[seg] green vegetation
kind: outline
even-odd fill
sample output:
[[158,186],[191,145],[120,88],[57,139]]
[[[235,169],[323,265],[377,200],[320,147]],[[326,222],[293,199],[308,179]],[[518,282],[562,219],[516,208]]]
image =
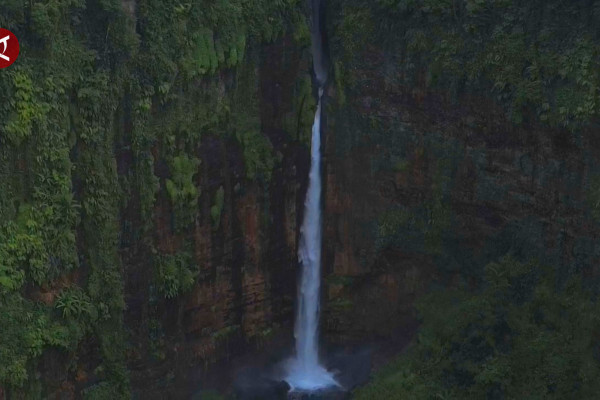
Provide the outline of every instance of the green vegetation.
[[91,300],[85,292],[79,288],[68,288],[60,293],[56,301],[55,306],[62,314],[65,319],[74,319],[83,318],[87,319],[91,322],[97,318],[97,311],[91,302]]
[[[329,6],[329,35],[338,104],[332,104],[336,154],[344,161],[367,154],[360,166],[368,168],[389,208],[359,232],[367,265],[377,259],[386,274],[403,274],[406,257],[424,258],[436,268],[430,294],[416,301],[420,324],[416,338],[404,354],[375,376],[370,384],[354,393],[356,399],[589,399],[597,398],[600,367],[597,344],[599,329],[595,256],[595,239],[565,233],[572,222],[566,220],[575,213],[596,218],[591,229],[596,230],[600,192],[594,150],[584,148],[585,139],[595,144],[593,129],[600,114],[600,50],[599,43],[600,1],[568,1],[465,0],[447,1],[411,0],[378,0],[368,3],[357,0],[330,0]],[[529,143],[537,159],[524,158],[520,167],[523,177],[532,177],[531,186],[543,187],[555,178],[566,185],[558,193],[552,224],[560,234],[550,230],[537,209],[516,217],[512,211],[495,209],[495,205],[540,204],[537,198],[511,193],[514,183],[484,168],[504,163],[495,158],[504,138],[489,147],[472,142],[468,132],[484,135],[490,126],[475,126],[482,121],[501,120],[494,112],[501,109],[510,121],[507,132],[535,131],[535,144]],[[471,243],[480,239],[464,231],[457,222],[475,212],[463,209],[467,205],[493,204],[487,221],[473,226],[497,231],[489,235],[482,229],[481,246]],[[555,153],[572,151],[579,155],[590,172],[580,173],[569,167],[554,167],[568,158]],[[539,153],[547,138],[554,143],[559,136],[569,138],[552,148],[555,154]],[[440,111],[440,100],[447,115],[431,116]],[[471,192],[473,203],[460,197]]]
[[116,391],[115,387],[106,382],[102,382],[85,389],[83,392],[83,398],[86,400],[110,400],[115,398],[119,398],[120,394]]
[[226,340],[240,331],[240,326],[238,325],[231,325],[214,332],[210,335],[214,342],[226,341],[224,340]]
[[23,386],[29,379],[28,369],[35,358],[41,355],[45,347],[51,346],[67,351],[82,337],[85,325],[81,325],[74,321],[67,325],[53,317],[51,310],[29,301],[16,294],[6,294],[2,294],[3,311],[0,315],[0,321],[3,325],[2,346],[0,350],[0,356],[3,362],[0,372],[0,379],[11,387]]
[[194,284],[197,273],[197,267],[193,266],[190,254],[186,253],[178,253],[174,255],[165,255],[159,256],[156,265],[156,281],[158,285],[159,292],[163,294],[166,298],[172,298],[177,296],[190,290]]
[[310,147],[312,131],[312,126],[317,105],[315,96],[312,91],[312,83],[310,75],[305,74],[298,79],[294,88],[294,102],[293,109],[299,111],[292,113],[285,114],[284,124],[286,131],[293,135],[293,138],[300,141]]
[[507,399],[591,399],[596,397],[600,386],[600,363],[597,352],[597,335],[600,328],[599,305],[592,293],[584,289],[580,278],[572,278],[560,284],[553,269],[533,263],[520,263],[509,257],[504,257],[500,261],[486,265],[483,289],[474,292],[464,287],[436,291],[417,302],[422,324],[416,340],[406,353],[376,376],[373,382],[355,393],[356,399]]
[[[253,129],[239,136],[249,179],[268,178],[275,163],[269,140],[261,134],[256,98],[258,89],[257,56],[261,43],[273,41],[288,33],[298,41],[306,40],[303,4],[298,0],[216,0],[210,4],[159,0],[38,0],[29,2],[9,1],[0,4],[0,26],[12,30],[20,39],[21,52],[18,61],[0,74],[0,170],[0,316],[3,334],[0,343],[0,385],[10,398],[54,398],[55,382],[47,382],[38,369],[38,361],[47,349],[56,349],[70,360],[61,372],[71,382],[80,369],[95,383],[78,394],[87,399],[123,399],[131,397],[126,360],[128,341],[123,319],[125,307],[122,247],[134,243],[155,275],[152,284],[163,297],[171,298],[190,290],[198,274],[188,251],[180,250],[172,255],[150,256],[158,253],[153,232],[159,199],[165,199],[173,214],[175,235],[195,219],[201,190],[194,176],[199,170],[198,151],[206,134],[224,141],[235,136],[239,125],[232,114],[254,117]],[[215,197],[214,223],[218,228],[224,201],[222,188]],[[155,176],[157,165],[165,164],[169,175]]]
[[[183,234],[197,219],[201,200],[210,206],[210,223],[218,235],[226,208],[223,182],[205,188],[202,175],[210,166],[203,153],[224,161],[223,143],[233,147],[243,156],[242,184],[254,182],[266,188],[282,158],[261,130],[258,68],[263,44],[279,40],[285,33],[297,47],[308,46],[310,38],[302,0],[214,0],[209,2],[156,0],[7,0],[0,5],[0,25],[16,32],[21,44],[20,60],[0,73],[0,275],[0,386],[10,398],[56,398],[56,382],[47,382],[39,367],[45,353],[56,352],[67,360],[59,374],[71,383],[80,369],[94,382],[75,395],[89,399],[131,399],[127,357],[130,332],[124,324],[126,276],[132,275],[126,257],[139,257],[148,272],[150,314],[164,302],[191,291],[199,276],[191,241]],[[600,1],[432,0],[330,0],[338,18],[331,35],[338,106],[344,108],[356,88],[381,92],[375,83],[362,86],[362,67],[372,60],[366,54],[388,54],[382,88],[435,89],[456,98],[461,94],[492,95],[516,124],[539,122],[552,127],[578,129],[598,117],[600,80],[599,39]],[[487,267],[483,286],[475,293],[464,288],[434,292],[419,305],[424,327],[411,351],[356,395],[360,398],[589,398],[597,393],[598,367],[593,342],[598,334],[596,303],[575,278],[558,287],[554,270],[505,259]],[[412,208],[393,208],[376,222],[378,248],[403,245],[443,260],[444,236],[453,227],[448,205],[448,180],[453,166],[428,164],[438,172],[423,202]],[[308,142],[315,106],[309,74],[300,74],[283,127],[294,140]],[[150,350],[158,359],[166,358],[166,328],[151,314],[146,328]],[[591,176],[588,200],[593,216],[598,218],[599,181]],[[394,154],[393,173],[405,173],[413,167],[406,154]],[[233,324],[213,333],[212,340],[225,343],[241,329]],[[364,131],[380,130],[382,120],[373,115]],[[333,305],[341,309],[352,308],[352,302],[343,299]],[[159,248],[154,230],[170,238]],[[258,335],[271,336],[270,327]]]
[[[451,210],[447,196],[449,189],[450,179],[448,175],[449,171],[445,162],[439,162],[436,169],[429,196],[417,207],[406,207],[398,206],[390,209],[380,215],[377,221],[376,232],[376,249],[381,250],[390,246],[400,248],[406,247],[434,255],[440,254],[443,248],[442,238],[451,229]],[[404,163],[403,168],[408,168],[408,163]],[[397,163],[391,167],[396,168]]]
[[194,182],[194,175],[197,173],[200,162],[197,158],[189,158],[185,155],[174,157],[172,165],[172,179],[166,179],[166,189],[172,204],[175,216],[175,222],[176,229],[182,229],[189,225],[194,220],[197,213],[198,203],[199,191]]
[[512,120],[518,124],[535,120],[548,125],[573,129],[589,123],[600,112],[599,35],[596,27],[600,21],[600,1],[566,1],[466,0],[443,1],[429,0],[378,0],[371,2],[332,0],[330,7],[340,19],[331,35],[335,56],[346,65],[354,67],[343,71],[345,82],[351,85],[361,75],[359,66],[369,62],[363,51],[373,49],[386,50],[388,70],[381,83],[390,86],[440,89],[455,97],[461,93],[490,94],[503,106]]
[[238,140],[244,150],[244,157],[246,172],[247,179],[260,179],[267,182],[270,181],[272,170],[275,164],[276,160],[272,146],[268,139],[257,131],[252,130],[245,132],[238,132],[237,137]]

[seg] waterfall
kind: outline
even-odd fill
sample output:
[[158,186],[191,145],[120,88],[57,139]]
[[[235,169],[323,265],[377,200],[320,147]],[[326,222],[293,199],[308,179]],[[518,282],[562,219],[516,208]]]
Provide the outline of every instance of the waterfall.
[[319,364],[318,353],[318,332],[321,262],[322,229],[321,196],[322,189],[321,180],[321,132],[320,127],[323,87],[327,78],[326,71],[323,62],[319,15],[319,0],[313,0],[313,22],[312,37],[313,63],[316,79],[320,86],[318,104],[312,129],[311,150],[311,163],[308,188],[305,201],[304,218],[300,232],[299,259],[302,269],[302,274],[298,294],[296,319],[295,323],[296,357],[289,363],[287,381],[294,390],[315,390],[338,385],[331,374]]
[[321,239],[321,214],[320,210],[321,196],[320,155],[320,98],[314,121],[311,146],[311,168],[309,178],[309,184],[306,198],[304,219],[301,230],[299,257],[302,268],[302,274],[295,328],[296,346],[296,352],[298,359],[308,366],[314,366],[318,364],[318,345],[317,336],[319,301],[320,279]]
[[332,375],[318,363],[318,328],[321,256],[322,218],[321,211],[321,186],[320,123],[322,87],[319,91],[319,101],[312,130],[311,151],[311,164],[308,188],[305,203],[305,210],[300,239],[299,258],[302,268],[302,273],[297,303],[297,310],[295,326],[296,352],[296,358],[289,363],[287,381],[294,390],[314,390],[337,385]]

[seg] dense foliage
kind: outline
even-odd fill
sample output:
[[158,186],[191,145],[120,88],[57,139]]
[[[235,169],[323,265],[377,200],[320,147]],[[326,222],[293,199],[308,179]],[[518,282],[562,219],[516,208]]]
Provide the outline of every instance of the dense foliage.
[[333,1],[332,9],[338,9],[343,18],[332,33],[332,44],[339,49],[338,69],[350,84],[354,70],[344,70],[343,66],[348,64],[359,65],[369,59],[360,60],[365,49],[376,58],[379,51],[385,48],[389,74],[382,77],[380,84],[403,85],[410,91],[417,87],[444,89],[453,96],[467,92],[482,96],[487,92],[499,103],[503,105],[513,121],[519,123],[535,120],[554,126],[575,128],[586,124],[599,115],[600,107],[599,91],[600,87],[600,55],[599,34],[596,28],[600,20],[600,1],[586,1],[448,0],[378,0],[367,4],[359,1]]
[[[199,150],[207,137],[236,142],[244,163],[243,179],[267,186],[281,157],[261,130],[258,105],[257,55],[260,43],[272,41],[289,31],[298,46],[308,46],[309,36],[300,0],[218,0],[185,2],[164,0],[4,0],[0,6],[0,25],[15,32],[21,41],[21,56],[13,66],[0,72],[0,288],[0,388],[12,398],[49,398],[62,381],[88,374],[81,395],[89,400],[129,398],[128,339],[124,323],[124,274],[120,250],[125,240],[133,238],[143,249],[151,272],[150,295],[169,300],[190,291],[200,274],[189,238],[181,238],[177,250],[156,247],[153,231],[157,204],[162,201],[170,211],[169,227],[178,235],[198,222],[199,205],[205,198],[212,231],[220,230],[231,189],[218,182],[212,187],[200,187],[199,180],[206,166]],[[531,121],[573,129],[593,122],[600,110],[600,47],[599,43],[600,1],[432,0],[333,0],[329,2],[342,17],[329,41],[336,51],[335,82],[341,104],[356,77],[365,61],[363,49],[374,55],[383,48],[389,73],[380,80],[386,86],[436,88],[455,96],[465,92],[494,97],[516,124]],[[574,276],[566,283],[554,277],[554,270],[507,258],[487,266],[482,288],[474,292],[465,288],[434,292],[419,304],[424,326],[413,349],[356,396],[363,398],[592,398],[598,391],[597,304]],[[380,248],[413,238],[428,253],[441,254],[443,234],[453,227],[446,202],[446,167],[442,163],[432,195],[415,211],[398,207],[382,217],[376,226]],[[285,116],[286,129],[298,139],[313,117],[312,113]],[[50,352],[61,356],[56,379],[45,382],[39,362]],[[301,81],[293,103],[299,110],[314,107],[309,79]],[[233,324],[211,334],[218,342],[240,328]],[[162,341],[160,323],[153,319],[151,332]],[[588,201],[598,209],[596,190]]]
[[[354,394],[360,399],[597,399],[600,367],[596,261],[598,198],[598,152],[594,145],[600,105],[600,48],[599,43],[600,1],[436,0],[329,0],[329,40],[334,66],[337,103],[331,107],[337,127],[336,149],[341,157],[353,154],[364,167],[372,167],[367,179],[387,180],[376,198],[384,203],[370,232],[365,229],[366,246],[357,239],[365,259],[400,281],[403,307],[422,289],[412,281],[417,269],[430,293],[416,304],[421,326],[409,350],[373,379],[372,383]],[[501,144],[513,133],[523,136],[510,151]],[[556,201],[542,207],[548,192],[559,195]],[[584,229],[578,229],[587,218],[590,224]],[[576,158],[577,168],[568,164]],[[498,258],[508,252],[512,257]],[[543,215],[549,209],[553,217]]]
[[418,308],[423,322],[416,341],[407,353],[379,374],[371,384],[356,393],[356,399],[596,399],[600,386],[600,355],[597,344],[600,331],[599,305],[589,292],[583,289],[581,279],[572,279],[567,282],[559,282],[553,270],[533,263],[520,263],[509,257],[485,266],[485,287],[474,293],[466,288],[436,291],[419,301]]
[[[189,290],[198,274],[184,243],[181,253],[163,254],[155,248],[152,232],[156,202],[160,192],[169,201],[175,232],[195,223],[201,195],[211,196],[213,226],[218,230],[224,199],[223,187],[206,194],[195,179],[201,171],[198,149],[206,135],[240,140],[248,178],[268,177],[277,159],[258,125],[256,58],[259,43],[272,41],[292,30],[299,43],[306,40],[305,16],[299,0],[222,0],[179,2],[160,0],[123,1],[119,0],[11,0],[0,3],[0,26],[12,30],[20,40],[21,52],[17,63],[0,73],[0,306],[0,388],[12,398],[38,398],[52,395],[62,381],[85,373],[93,384],[81,393],[87,399],[129,398],[129,380],[126,365],[127,333],[124,328],[124,274],[119,249],[125,236],[136,238],[145,249],[153,274],[153,291],[168,299]],[[40,381],[38,362],[45,352],[55,349],[68,360],[57,368],[57,378],[50,382]],[[169,166],[166,178],[154,175],[157,159]],[[121,217],[125,209],[131,212],[127,220]]]

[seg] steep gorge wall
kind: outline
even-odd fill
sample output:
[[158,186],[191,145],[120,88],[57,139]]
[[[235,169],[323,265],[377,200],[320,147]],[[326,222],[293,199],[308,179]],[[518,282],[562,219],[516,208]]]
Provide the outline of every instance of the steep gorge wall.
[[[128,398],[132,392],[141,398],[187,398],[191,371],[210,369],[281,334],[290,336],[296,287],[296,243],[308,165],[308,143],[315,104],[310,79],[310,39],[304,2],[241,1],[213,2],[210,6],[154,0],[124,1],[9,2],[0,6],[0,24],[16,33],[22,43],[20,61],[0,74],[0,231],[0,325],[4,327],[0,350],[0,398]],[[323,332],[329,341],[348,344],[392,337],[402,342],[413,336],[416,325],[413,301],[435,285],[446,286],[462,281],[478,287],[483,265],[508,253],[523,259],[536,258],[555,267],[561,275],[582,273],[591,281],[597,278],[600,144],[596,138],[597,87],[593,33],[596,10],[557,2],[523,5],[513,2],[437,2],[329,0],[326,18],[332,73],[325,110],[325,196]],[[572,21],[547,32],[533,22],[546,19],[555,27],[554,14]],[[489,21],[503,22],[499,36],[489,36]],[[581,37],[564,35],[561,26],[578,26]],[[538,46],[527,43],[525,32],[535,32]]]
[[[329,1],[328,32],[335,79],[330,88],[327,112],[326,192],[324,248],[325,274],[323,332],[331,342],[356,343],[379,339],[405,342],[413,336],[418,322],[412,303],[430,289],[466,282],[477,289],[485,265],[509,253],[522,260],[536,259],[557,269],[559,279],[582,273],[590,283],[596,279],[600,248],[598,244],[597,195],[600,153],[597,137],[597,102],[589,100],[590,114],[579,114],[586,89],[578,75],[585,74],[579,57],[587,53],[596,64],[593,51],[572,56],[571,62],[559,57],[572,51],[560,47],[577,40],[576,34],[562,32],[555,13],[557,6],[585,36],[594,14],[582,5],[495,3],[454,2],[454,6],[440,2],[377,1],[368,6],[356,1]],[[538,76],[533,73],[534,66],[544,66]],[[562,78],[554,69],[565,68]],[[597,91],[598,79],[589,80]],[[542,17],[540,26],[532,21]],[[493,20],[497,30],[488,27]]]
[[0,6],[0,25],[12,30],[21,40],[20,60],[0,75],[0,217],[0,321],[3,331],[0,347],[0,398],[111,398],[187,398],[194,388],[188,379],[191,370],[205,370],[251,348],[259,348],[278,335],[291,335],[296,278],[298,225],[308,166],[308,144],[314,108],[310,70],[310,40],[305,2],[236,1],[205,4],[151,0],[129,1],[56,1],[27,3],[11,2]]

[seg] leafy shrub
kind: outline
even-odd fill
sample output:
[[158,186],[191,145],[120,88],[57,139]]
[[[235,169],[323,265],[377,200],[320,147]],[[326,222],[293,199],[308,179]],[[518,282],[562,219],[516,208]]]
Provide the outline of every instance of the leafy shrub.
[[347,74],[349,78],[356,66],[369,62],[361,51],[376,41],[379,50],[386,49],[386,59],[398,67],[395,76],[386,77],[403,86],[440,89],[456,98],[457,94],[465,92],[494,97],[517,125],[532,119],[548,125],[573,129],[589,124],[599,113],[600,76],[596,72],[600,66],[597,24],[600,20],[600,2],[566,2],[558,0],[521,2],[514,0],[483,1],[479,0],[440,1],[420,0],[378,0],[369,4],[356,0],[343,1],[333,0],[329,4],[341,18],[332,39],[339,50],[339,57],[352,62]]
[[111,383],[104,381],[106,382],[101,382],[83,390],[83,396],[84,400],[112,400],[125,399],[117,387],[113,386]]
[[238,132],[236,136],[243,149],[244,159],[247,178],[253,180],[257,178],[267,182],[271,180],[272,170],[276,162],[276,157],[273,150],[272,145],[268,138],[257,131],[250,130],[243,132]]
[[186,154],[174,157],[172,164],[172,178],[166,180],[166,188],[172,203],[175,215],[176,227],[181,228],[186,226],[193,221],[197,212],[199,191],[194,182],[193,178],[201,161],[195,158],[189,158]]
[[[0,2],[0,25],[14,31],[20,38],[22,55],[12,67],[0,74],[0,92],[7,101],[0,102],[0,334],[0,387],[6,389],[9,398],[41,398],[47,384],[34,373],[38,359],[48,347],[57,347],[76,356],[79,349],[98,358],[102,382],[84,391],[86,399],[128,398],[124,323],[124,280],[119,249],[133,239],[151,254],[153,249],[152,220],[159,180],[154,174],[157,160],[172,161],[171,175],[162,189],[173,205],[176,229],[186,226],[195,218],[199,193],[193,181],[199,160],[193,157],[202,134],[226,135],[232,132],[232,106],[237,86],[248,83],[254,96],[258,91],[255,59],[248,59],[248,50],[256,52],[261,41],[273,39],[304,17],[298,0],[215,0],[201,7],[187,2],[97,0],[54,0],[30,2],[8,0]],[[187,255],[159,257],[155,272],[163,296],[174,296],[191,288],[196,272]],[[63,289],[53,305],[36,304],[30,299],[41,286],[55,288],[57,282],[71,281],[65,274],[82,263],[81,286]],[[218,191],[213,216],[218,227],[223,202]],[[243,79],[235,75],[244,66],[252,73]],[[135,5],[134,19],[126,6]],[[258,120],[258,107],[249,111]],[[188,148],[189,155],[177,153]]]
[[0,306],[2,310],[0,314],[0,324],[2,328],[2,344],[0,348],[0,380],[7,388],[20,388],[27,384],[30,375],[31,361],[42,354],[47,347],[55,347],[70,352],[82,337],[84,332],[77,324],[64,324],[53,319],[51,309],[24,299],[18,293],[9,293],[0,295]]
[[36,95],[31,77],[24,72],[18,71],[14,74],[13,83],[15,88],[14,92],[8,101],[14,107],[15,111],[7,122],[5,128],[6,139],[14,145],[18,145],[31,134],[33,124],[43,116],[42,103],[36,101],[35,96]]
[[600,306],[582,286],[580,279],[572,279],[558,288],[553,270],[533,263],[523,264],[506,257],[485,267],[485,289],[475,293],[462,289],[447,289],[433,293],[419,301],[418,308],[423,324],[416,340],[407,353],[377,376],[373,382],[355,393],[357,399],[385,398],[390,399],[501,399],[505,398],[534,399],[596,398],[600,385],[600,367],[596,344],[600,330]]
[[192,265],[191,256],[187,253],[178,253],[174,255],[160,255],[156,262],[155,276],[159,291],[167,298],[173,298],[190,290],[194,284],[197,274],[197,268]]
[[55,307],[61,311],[64,318],[74,318],[85,317],[93,320],[97,317],[97,313],[88,295],[79,288],[69,288],[62,291],[56,300]]

